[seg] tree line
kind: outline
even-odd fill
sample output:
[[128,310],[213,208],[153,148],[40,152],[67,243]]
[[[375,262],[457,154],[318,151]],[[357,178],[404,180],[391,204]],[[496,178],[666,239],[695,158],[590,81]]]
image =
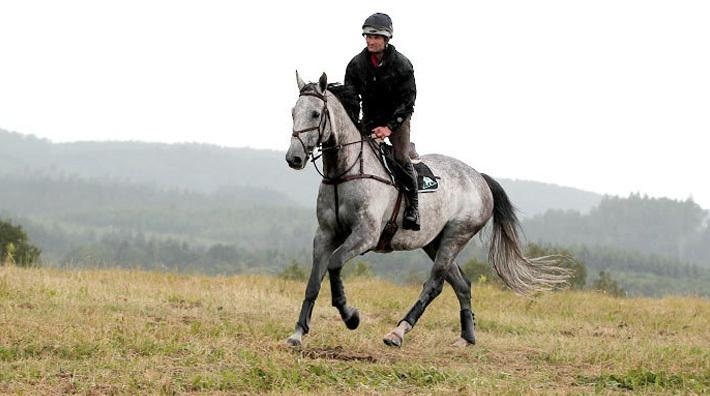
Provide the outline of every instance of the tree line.
[[641,252],[645,255],[653,255],[658,257],[655,265],[644,259],[647,271],[654,267],[656,271],[662,272],[659,266],[677,267],[689,263],[710,269],[710,224],[708,220],[708,212],[690,199],[680,201],[664,198],[652,198],[638,194],[632,194],[627,198],[605,196],[599,204],[586,214],[574,211],[551,210],[542,215],[526,220],[524,224],[526,235],[531,241],[568,246],[590,246],[595,250],[599,247],[615,249],[617,253],[609,253],[615,261],[631,267],[636,260],[633,254],[619,252]]
[[[20,170],[18,174],[0,176],[0,218],[10,219],[26,231],[32,244],[41,250],[43,262],[53,265],[98,266],[136,266],[198,271],[212,273],[232,273],[264,270],[276,273],[293,261],[309,262],[313,235],[316,225],[313,209],[295,205],[285,194],[265,188],[224,187],[210,193],[145,184],[135,184],[113,179],[92,179]],[[627,198],[605,197],[588,212],[551,210],[543,214],[523,219],[523,229],[528,241],[543,246],[563,247],[586,266],[588,273],[595,276],[602,271],[614,277],[629,291],[641,290],[647,294],[662,290],[702,290],[710,268],[710,227],[707,213],[690,199],[681,201],[632,194]],[[379,275],[401,282],[421,279],[430,267],[430,260],[421,252],[398,253],[389,255],[366,254],[362,259]],[[472,259],[485,260],[486,250],[476,238],[461,254],[462,264]],[[17,246],[1,247],[17,258]],[[587,286],[595,281],[589,277]]]

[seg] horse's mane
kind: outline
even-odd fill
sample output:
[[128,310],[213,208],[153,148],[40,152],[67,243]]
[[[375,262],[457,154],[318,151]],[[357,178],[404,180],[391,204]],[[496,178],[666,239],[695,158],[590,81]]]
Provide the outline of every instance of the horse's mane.
[[[330,92],[340,101],[349,117],[358,130],[360,129],[360,124],[359,120],[360,112],[360,103],[359,96],[351,86],[341,84],[336,82],[328,84],[327,90]],[[309,83],[303,87],[302,92],[309,91],[316,91],[317,83]]]

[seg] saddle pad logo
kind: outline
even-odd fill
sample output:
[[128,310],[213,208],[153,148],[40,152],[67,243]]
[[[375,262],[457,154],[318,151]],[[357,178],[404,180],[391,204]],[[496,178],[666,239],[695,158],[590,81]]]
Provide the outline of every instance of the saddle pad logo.
[[422,179],[422,189],[429,189],[437,186],[438,183],[436,182],[437,181],[426,176],[423,176]]

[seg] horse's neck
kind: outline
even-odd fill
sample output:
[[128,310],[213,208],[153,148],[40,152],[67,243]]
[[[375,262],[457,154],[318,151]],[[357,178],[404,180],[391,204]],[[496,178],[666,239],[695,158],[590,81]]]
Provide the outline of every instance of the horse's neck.
[[367,141],[360,143],[364,138],[360,133],[349,117],[340,103],[336,102],[329,105],[329,112],[331,113],[332,131],[334,138],[333,144],[343,146],[338,150],[329,150],[324,153],[324,167],[326,176],[331,178],[348,175],[359,174],[361,170],[360,165],[360,153],[362,153],[363,173],[381,175],[383,170],[373,151],[368,145]]

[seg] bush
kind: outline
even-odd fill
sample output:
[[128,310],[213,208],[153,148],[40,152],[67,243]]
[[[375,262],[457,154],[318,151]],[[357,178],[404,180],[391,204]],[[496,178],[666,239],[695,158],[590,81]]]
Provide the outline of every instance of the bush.
[[618,297],[624,297],[626,293],[619,285],[617,281],[612,278],[609,272],[601,271],[598,279],[593,282],[592,287],[594,290],[599,291],[603,293]]
[[301,265],[297,261],[293,260],[290,265],[286,266],[279,275],[280,278],[290,280],[295,280],[304,281],[308,279],[308,275],[307,272],[306,267]]
[[4,221],[0,221],[0,266],[9,263],[24,267],[39,265],[39,261],[41,250],[29,243],[28,238],[21,226]]
[[502,286],[503,284],[494,269],[488,263],[472,258],[464,264],[461,268],[467,278],[473,283],[477,282],[482,283],[490,282]]
[[370,278],[374,277],[374,273],[370,266],[367,262],[361,261],[356,262],[358,263],[350,264],[346,264],[343,268],[342,274],[343,278]]

